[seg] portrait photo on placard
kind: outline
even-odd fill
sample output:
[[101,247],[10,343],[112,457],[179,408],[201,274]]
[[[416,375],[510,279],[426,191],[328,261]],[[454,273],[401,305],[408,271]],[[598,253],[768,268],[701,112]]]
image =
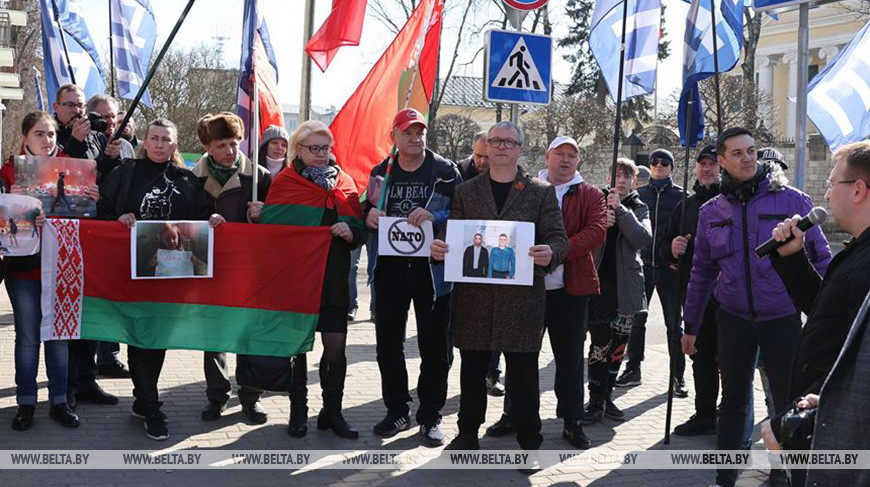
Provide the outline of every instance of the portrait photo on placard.
[[467,282],[491,284],[532,285],[534,265],[533,260],[528,254],[529,250],[534,244],[534,223],[491,220],[449,220],[447,230],[446,241],[449,247],[445,264],[445,280],[455,282]]
[[213,263],[214,229],[205,221],[137,221],[131,235],[131,273],[133,279],[209,278],[213,277]]
[[18,156],[15,160],[15,184],[11,189],[12,193],[31,196],[39,200],[46,215],[51,217],[72,218],[96,218],[96,181],[97,173],[95,160],[40,156]]
[[40,251],[40,229],[35,222],[40,213],[41,205],[40,201],[33,197],[15,194],[0,194],[0,256],[21,256],[34,255]]

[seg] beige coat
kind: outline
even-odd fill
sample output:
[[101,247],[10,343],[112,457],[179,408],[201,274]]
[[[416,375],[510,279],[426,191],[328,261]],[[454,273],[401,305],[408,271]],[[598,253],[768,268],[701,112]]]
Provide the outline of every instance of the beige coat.
[[[489,170],[456,188],[449,219],[498,220],[531,222],[535,224],[535,244],[549,244],[553,252],[551,263],[547,268],[535,266],[534,286],[494,285],[455,283],[452,300],[452,314],[455,346],[462,350],[494,350],[510,352],[540,352],[544,330],[545,292],[544,276],[547,271],[556,267],[566,258],[568,241],[554,188],[549,183],[530,176],[520,169],[501,212],[497,211],[491,188]],[[525,253],[528,249],[516,249],[517,254]],[[449,251],[461,252],[462,248]]]

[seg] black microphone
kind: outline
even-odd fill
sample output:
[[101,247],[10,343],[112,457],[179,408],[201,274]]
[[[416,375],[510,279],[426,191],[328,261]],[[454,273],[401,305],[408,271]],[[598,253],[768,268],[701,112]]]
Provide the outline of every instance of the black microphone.
[[[815,207],[797,223],[797,228],[805,232],[815,225],[823,223],[827,217],[827,211],[822,207]],[[795,237],[791,234],[786,241],[782,242],[776,241],[772,237],[755,249],[755,251],[758,257],[763,257],[777,249],[791,240]]]

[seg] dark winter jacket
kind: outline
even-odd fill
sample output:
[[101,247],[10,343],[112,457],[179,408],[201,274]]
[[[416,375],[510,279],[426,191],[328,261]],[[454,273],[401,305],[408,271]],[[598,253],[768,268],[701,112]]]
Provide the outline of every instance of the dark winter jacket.
[[97,184],[99,185],[109,172],[121,163],[121,159],[117,158],[111,159],[104,155],[104,151],[108,143],[108,138],[105,134],[94,131],[90,132],[84,141],[79,141],[72,136],[72,122],[67,125],[64,125],[54,116],[58,126],[57,135],[57,143],[60,149],[70,157],[75,158],[96,160],[98,179]]
[[675,207],[681,202],[683,189],[669,178],[663,181],[650,180],[650,183],[638,189],[637,193],[641,199],[648,207],[653,238],[652,245],[646,247],[640,252],[644,265],[659,267],[669,266],[669,262],[661,259],[657,252],[665,238],[668,225]]
[[[681,302],[685,301],[694,251],[694,246],[699,215],[700,207],[709,200],[719,194],[719,183],[715,183],[708,189],[696,181],[693,189],[694,193],[686,198],[685,227],[682,235],[691,234],[686,252],[680,260],[680,288]],[[682,201],[674,209],[669,223],[666,230],[662,232],[663,236],[659,250],[659,256],[663,261],[673,265],[677,265],[677,259],[672,255],[671,246],[674,238],[681,235],[680,228],[683,211]]]
[[[208,169],[207,153],[196,164],[191,171],[200,180],[212,204],[212,212],[220,214],[229,222],[247,223],[247,203],[252,201],[253,195],[253,165],[247,157],[242,154],[238,171],[222,186],[210,173]],[[258,187],[258,201],[265,201],[272,181],[269,171],[265,167],[259,166]]]

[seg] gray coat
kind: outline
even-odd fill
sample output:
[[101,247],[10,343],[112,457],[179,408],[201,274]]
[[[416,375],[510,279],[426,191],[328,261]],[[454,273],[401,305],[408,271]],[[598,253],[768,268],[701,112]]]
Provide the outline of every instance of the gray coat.
[[[870,294],[868,294],[857,315],[848,334],[844,345],[821,390],[811,450],[845,450],[849,451],[870,450],[870,435],[867,428],[867,402],[870,397],[870,335],[867,331],[870,318]],[[825,486],[870,485],[870,470],[845,470],[826,469],[822,470],[808,470],[806,485],[818,487]]]
[[[637,192],[632,192],[622,200],[622,204],[615,211],[616,221],[619,231],[617,238],[617,283],[620,291],[617,298],[617,310],[620,314],[632,315],[646,310],[647,305],[645,293],[643,266],[640,251],[652,243],[653,239],[648,207],[640,199]],[[597,270],[603,259],[606,242],[594,252],[593,257]]]
[[[489,170],[457,187],[453,199],[449,218],[453,220],[498,220],[531,222],[535,224],[535,244],[548,244],[554,253],[548,267],[535,266],[533,286],[499,285],[456,283],[452,297],[452,318],[455,346],[461,350],[488,350],[529,353],[540,351],[544,330],[545,292],[544,275],[562,263],[566,257],[568,241],[554,187],[544,181],[530,176],[520,169],[501,211],[497,211],[490,183]],[[462,253],[464,249],[457,248],[449,251]],[[516,249],[519,254],[527,249]]]

